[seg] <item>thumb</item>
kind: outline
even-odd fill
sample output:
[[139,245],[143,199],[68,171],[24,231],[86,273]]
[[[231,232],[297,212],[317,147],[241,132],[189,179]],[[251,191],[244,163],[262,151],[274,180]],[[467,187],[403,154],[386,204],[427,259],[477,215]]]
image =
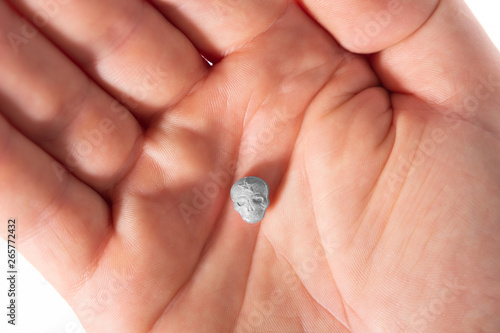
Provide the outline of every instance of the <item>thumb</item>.
[[300,0],[305,8],[348,50],[359,53],[375,53],[370,59],[372,67],[385,87],[392,92],[414,97],[431,109],[468,122],[494,133],[500,133],[500,115],[497,111],[500,105],[500,54],[469,9],[462,0],[427,0],[419,1],[397,0],[339,0],[334,3],[321,0]]
[[408,37],[424,24],[435,11],[439,4],[439,0],[412,1],[406,0],[339,0],[334,2],[322,0],[298,0],[315,19],[320,23],[348,50],[355,53],[372,53],[380,51],[389,47]]

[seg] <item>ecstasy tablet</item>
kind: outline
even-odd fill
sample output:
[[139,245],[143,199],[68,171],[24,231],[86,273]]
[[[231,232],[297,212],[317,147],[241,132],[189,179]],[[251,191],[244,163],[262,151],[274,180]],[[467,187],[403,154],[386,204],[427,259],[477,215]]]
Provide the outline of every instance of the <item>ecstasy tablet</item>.
[[269,188],[266,182],[260,178],[251,176],[240,179],[232,186],[230,194],[234,205],[234,209],[239,213],[244,221],[248,223],[256,223],[262,220],[266,210],[269,205]]

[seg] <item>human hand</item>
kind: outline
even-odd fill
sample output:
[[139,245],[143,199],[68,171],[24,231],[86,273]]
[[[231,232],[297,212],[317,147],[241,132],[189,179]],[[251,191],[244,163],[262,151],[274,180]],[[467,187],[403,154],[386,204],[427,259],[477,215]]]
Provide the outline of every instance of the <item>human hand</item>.
[[[12,4],[44,33],[38,33],[3,1],[1,5],[0,99],[2,115],[0,119],[0,212],[18,217],[19,249],[72,306],[88,332],[274,332],[499,332],[500,288],[500,167],[500,88],[499,55],[461,1],[335,1],[302,0],[301,6],[289,1],[194,1],[164,0],[153,3],[128,0],[51,1],[11,0]],[[263,221],[255,225],[244,223],[232,206],[228,191],[235,180],[249,175],[261,177],[269,183],[271,204]],[[199,51],[215,64],[211,68],[199,55]]]

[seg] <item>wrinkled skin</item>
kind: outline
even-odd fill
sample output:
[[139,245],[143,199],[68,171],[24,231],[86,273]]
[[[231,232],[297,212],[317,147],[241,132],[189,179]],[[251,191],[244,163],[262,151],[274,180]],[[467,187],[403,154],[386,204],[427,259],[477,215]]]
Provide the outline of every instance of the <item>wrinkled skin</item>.
[[[154,3],[131,0],[61,1],[44,10],[45,1],[15,0],[0,3],[0,107],[0,215],[18,217],[18,247],[67,300],[88,332],[500,332],[500,89],[499,55],[464,4],[457,1],[304,0],[299,4],[290,1],[158,0]],[[232,183],[245,175],[255,175],[269,182],[271,204],[261,224],[243,224],[228,195]],[[19,18],[21,13],[37,24],[38,34]],[[210,68],[199,52],[215,64]]]

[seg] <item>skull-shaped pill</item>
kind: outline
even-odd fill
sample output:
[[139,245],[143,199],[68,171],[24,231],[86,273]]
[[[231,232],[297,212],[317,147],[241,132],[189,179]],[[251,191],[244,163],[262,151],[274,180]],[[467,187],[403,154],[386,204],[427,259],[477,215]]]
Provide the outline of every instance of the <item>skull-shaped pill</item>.
[[266,210],[269,205],[269,187],[265,181],[257,177],[249,176],[251,177],[246,177],[239,180],[232,186],[230,194],[234,205],[234,209],[239,213],[244,221],[250,223],[256,223],[262,220]]

